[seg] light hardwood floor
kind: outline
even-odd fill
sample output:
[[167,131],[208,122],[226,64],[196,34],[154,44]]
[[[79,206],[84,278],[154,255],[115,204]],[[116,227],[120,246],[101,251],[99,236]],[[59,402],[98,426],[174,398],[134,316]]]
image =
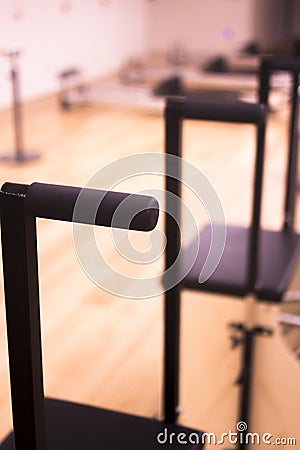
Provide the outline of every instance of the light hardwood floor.
[[[158,418],[161,410],[162,328],[162,296],[145,300],[125,300],[102,290],[90,281],[78,263],[73,246],[71,224],[38,220],[39,244],[45,390],[48,395],[94,404]],[[25,151],[39,151],[41,159],[21,165],[0,162],[0,182],[9,181],[27,183],[37,181],[80,186],[85,184],[95,172],[116,159],[134,153],[163,152],[163,120],[161,114],[115,105],[102,105],[78,108],[68,112],[60,110],[56,98],[50,97],[24,105]],[[238,387],[234,384],[240,370],[239,351],[230,349],[228,322],[246,318],[248,302],[204,294],[192,294],[185,291],[183,301],[181,402],[183,409],[181,420],[184,424],[220,434],[236,427]],[[247,223],[253,164],[253,130],[248,126],[188,122],[184,127],[185,156],[211,179],[222,201],[228,222]],[[254,381],[252,429],[257,432],[269,432],[277,436],[296,436],[300,444],[299,420],[300,408],[300,362],[293,357],[282,336],[276,317],[279,307],[260,305],[255,308],[256,319],[273,327],[275,332],[273,338],[258,338]],[[281,183],[283,178],[286,131],[286,111],[282,110],[271,116],[268,128],[263,224],[275,228],[279,226],[282,201]],[[11,426],[8,371],[3,296],[2,292],[0,305],[0,438],[8,432]],[[0,112],[0,154],[12,152],[13,142],[10,111]],[[150,177],[121,184],[124,189],[163,188],[162,179]],[[105,247],[110,234],[102,230],[99,239]],[[163,265],[161,260],[150,269],[159,274]],[[199,208],[191,204],[197,214]]]

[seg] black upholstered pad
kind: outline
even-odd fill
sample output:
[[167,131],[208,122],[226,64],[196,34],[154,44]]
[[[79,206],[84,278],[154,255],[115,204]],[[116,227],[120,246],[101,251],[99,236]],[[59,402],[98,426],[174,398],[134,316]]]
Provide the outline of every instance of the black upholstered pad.
[[[151,450],[165,448],[176,450],[184,448],[191,450],[202,449],[202,445],[198,446],[193,443],[183,444],[178,442],[177,438],[180,433],[185,433],[188,441],[197,442],[196,435],[201,440],[201,433],[184,427],[173,425],[167,425],[163,422],[97,408],[58,400],[46,399],[47,446],[47,450]],[[13,450],[13,438],[11,433],[0,446],[0,450]],[[158,433],[164,433],[160,437],[163,442],[167,435],[170,442],[170,433],[176,433],[171,437],[172,443],[166,444],[158,443],[157,438]],[[184,440],[184,436],[180,435],[178,440]],[[164,431],[167,426],[168,432]]]
[[259,268],[259,275],[256,287],[256,294],[258,299],[268,301],[278,302],[282,300],[284,294],[287,290],[292,276],[299,261],[300,257],[300,236],[291,231],[287,232],[265,231],[262,234],[262,241]]
[[[209,249],[211,241],[211,229],[208,225],[200,234],[200,245],[197,239],[188,247],[184,254],[185,268],[194,253],[193,248],[199,245],[199,250],[196,261],[184,281],[185,288],[201,290],[242,297],[248,294],[247,281],[247,267],[248,249],[249,229],[231,226],[227,228],[227,237],[224,252],[218,267],[210,278],[204,284],[199,284],[198,279]],[[300,254],[300,243],[299,236],[290,231],[274,231],[262,230],[260,237],[258,271],[258,277],[255,290],[258,299],[276,302],[281,301],[283,295],[287,288]]]
[[186,277],[184,281],[184,287],[199,290],[203,290],[231,295],[242,296],[246,295],[247,291],[246,280],[246,257],[248,234],[246,229],[238,227],[228,227],[225,248],[220,262],[217,268],[210,278],[204,284],[199,284],[198,279],[202,268],[208,254],[211,242],[211,229],[208,225],[200,234],[199,238],[191,243],[184,254],[184,265],[187,266],[192,257],[196,252],[192,249],[199,244],[199,249],[195,263]]

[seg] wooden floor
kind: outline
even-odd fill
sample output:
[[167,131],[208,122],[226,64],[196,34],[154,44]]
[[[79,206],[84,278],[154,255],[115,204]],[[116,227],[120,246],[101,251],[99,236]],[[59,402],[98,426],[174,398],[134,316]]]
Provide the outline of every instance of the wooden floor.
[[[90,281],[78,263],[73,246],[71,225],[40,220],[38,224],[40,265],[43,342],[46,394],[158,418],[161,412],[162,296],[146,300],[124,300],[102,290]],[[25,151],[41,153],[38,160],[21,165],[0,161],[0,182],[9,181],[27,183],[36,181],[79,186],[84,185],[97,170],[123,156],[139,153],[163,151],[163,120],[161,114],[115,105],[101,105],[62,112],[54,96],[24,105]],[[181,422],[211,432],[220,433],[236,429],[238,388],[235,383],[240,371],[240,349],[231,350],[227,323],[246,318],[249,302],[216,296],[184,292],[183,302],[181,402],[182,410]],[[256,355],[252,412],[252,430],[261,433],[270,432],[276,437],[297,437],[300,446],[299,416],[300,412],[300,362],[293,356],[284,339],[277,321],[278,307],[260,305],[255,307],[256,320],[273,328],[275,332],[272,338],[258,338]],[[222,200],[227,221],[242,224],[248,223],[253,162],[253,130],[248,126],[188,122],[184,128],[185,156],[211,179]],[[279,227],[283,197],[281,188],[284,172],[287,111],[281,110],[272,115],[268,128],[263,224],[273,228]],[[0,439],[8,432],[11,426],[8,371],[3,296],[1,292],[0,313]],[[10,111],[0,112],[0,155],[14,152]],[[162,188],[163,184],[161,177],[135,180],[134,188]],[[108,233],[100,234],[103,245],[107,245]],[[158,274],[162,269],[161,259],[153,269]],[[132,189],[133,183],[122,184],[122,189]],[[197,212],[198,206],[190,205]]]

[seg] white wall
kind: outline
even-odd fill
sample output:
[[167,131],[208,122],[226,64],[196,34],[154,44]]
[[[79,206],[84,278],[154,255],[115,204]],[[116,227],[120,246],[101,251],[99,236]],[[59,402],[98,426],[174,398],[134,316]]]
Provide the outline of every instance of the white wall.
[[150,27],[150,45],[153,50],[161,49],[168,50],[175,45],[180,45],[188,51],[204,55],[225,54],[231,53],[239,49],[250,41],[259,38],[263,45],[267,46],[281,39],[283,31],[282,4],[282,0],[176,0],[153,0],[151,4]]
[[[299,0],[102,0],[0,0],[0,49],[16,43],[25,47],[25,53],[20,57],[21,88],[23,100],[27,100],[56,91],[58,87],[57,73],[73,65],[82,67],[87,80],[116,71],[127,58],[138,56],[152,50],[169,50],[178,45],[201,56],[232,53],[251,40],[259,38],[263,45],[268,46],[282,39],[287,20],[282,12],[287,1],[293,4],[297,12],[292,25],[294,35],[299,29]],[[9,64],[5,58],[0,57],[0,109],[11,105],[11,84],[9,78]],[[69,11],[62,12],[63,5],[72,7]],[[15,13],[19,14],[19,20],[15,19]]]
[[[208,1],[198,0],[177,0],[174,8],[174,0],[155,0],[152,2],[150,27],[151,33],[151,47],[154,49],[161,49],[167,50],[176,45],[182,45],[186,50],[202,54],[227,53],[235,49],[246,40],[251,33],[251,23],[248,19],[252,0],[245,1],[229,0],[212,0]],[[235,20],[238,16],[239,20]]]
[[[0,0],[0,48],[5,48],[16,43],[26,48],[20,59],[21,87],[23,101],[58,90],[57,74],[62,70],[74,65],[82,67],[87,79],[115,71],[128,57],[145,53],[147,46],[147,11],[148,3],[144,0],[107,0],[107,7],[104,0],[31,0],[10,2],[5,0]],[[9,73],[9,64],[5,58],[0,57],[0,108],[10,105],[11,99],[11,85],[8,77]],[[23,16],[18,20],[14,19],[14,14],[23,12]],[[71,9],[62,13],[61,7],[71,5]]]

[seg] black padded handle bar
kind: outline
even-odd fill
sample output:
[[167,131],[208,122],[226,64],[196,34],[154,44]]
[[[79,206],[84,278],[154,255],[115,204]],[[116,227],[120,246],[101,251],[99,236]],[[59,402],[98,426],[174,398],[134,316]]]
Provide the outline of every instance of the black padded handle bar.
[[262,59],[261,66],[261,70],[270,72],[277,71],[286,71],[294,73],[300,73],[300,58],[285,57],[265,57]]
[[235,100],[225,101],[205,100],[201,100],[193,98],[188,98],[172,97],[167,100],[166,111],[170,112],[173,110],[178,112],[179,116],[184,119],[208,120],[225,122],[248,123],[260,125],[264,122],[265,112],[265,107],[262,105]]
[[26,185],[10,183],[5,183],[2,187],[1,194],[8,194],[26,197],[26,213],[35,217],[103,226],[143,231],[151,231],[156,225],[158,220],[159,210],[159,205],[156,199],[150,196],[137,194],[133,194],[74,187],[40,183],[35,182],[30,185]]

